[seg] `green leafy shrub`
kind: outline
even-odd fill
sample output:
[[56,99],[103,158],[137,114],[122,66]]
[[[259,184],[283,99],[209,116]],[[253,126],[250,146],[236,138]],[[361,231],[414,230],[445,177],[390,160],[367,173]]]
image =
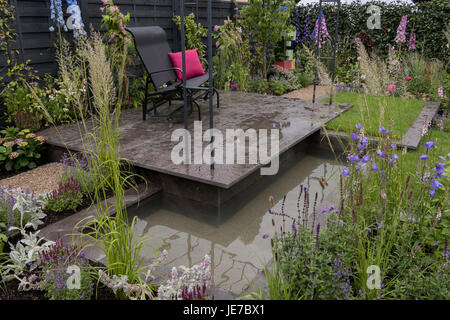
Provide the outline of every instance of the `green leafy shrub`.
[[273,94],[277,95],[281,95],[285,93],[287,89],[287,80],[283,79],[284,80],[280,80],[279,77],[274,77],[273,79],[269,80],[269,89]]
[[250,92],[261,93],[261,94],[266,93],[269,88],[269,84],[267,80],[268,79],[261,79],[257,77],[253,78],[250,78],[249,84],[248,84]]
[[219,88],[223,88],[228,91],[231,83],[237,83],[240,90],[244,91],[248,89],[248,84],[250,73],[250,61],[251,59],[249,41],[246,35],[243,31],[239,20],[234,22],[227,18],[222,26],[215,26],[214,28],[218,33],[213,36],[216,38],[216,53],[213,59],[215,75],[215,85]]
[[248,4],[241,9],[242,23],[245,31],[248,32],[255,44],[256,58],[252,59],[254,74],[258,74],[267,79],[269,70],[275,59],[275,49],[277,44],[288,30],[289,26],[290,11],[294,4],[292,0],[250,0]]
[[[372,47],[377,49],[381,55],[387,56],[390,45],[394,44],[394,40],[396,36],[397,28],[403,15],[408,15],[407,31],[408,35],[413,25],[417,39],[416,44],[418,50],[423,50],[424,55],[429,58],[436,58],[444,61],[448,60],[447,40],[442,32],[448,22],[448,16],[450,16],[450,0],[432,0],[412,4],[397,2],[370,1],[363,3],[354,1],[350,3],[342,3],[341,6],[339,20],[339,34],[349,36],[352,42],[363,30],[370,38],[372,43]],[[298,20],[301,24],[305,21],[307,16],[314,23],[319,15],[319,7],[318,3],[299,5],[297,12]],[[370,5],[375,5],[381,8],[381,29],[368,29],[367,24],[367,20],[370,15],[366,11]],[[336,22],[335,5],[323,5],[322,9],[326,18],[326,22],[330,29]],[[346,37],[339,37],[339,48],[346,48]]]
[[61,212],[69,210],[74,211],[82,204],[83,198],[83,194],[81,191],[81,186],[80,182],[76,180],[71,176],[67,181],[59,184],[58,189],[52,192],[46,206],[47,210],[57,212]]
[[[41,118],[38,111],[33,107],[33,102],[31,94],[27,87],[23,87],[17,86],[18,87],[9,86],[2,91],[2,97],[8,113],[8,121],[16,126],[20,129],[28,128],[34,131],[39,130],[42,124],[41,122]],[[36,86],[36,90],[40,89]]]
[[[201,23],[196,24],[195,19],[195,14],[191,13],[186,17],[184,18],[185,30],[185,37],[186,49],[191,50],[198,49],[198,56],[203,59],[205,56],[206,45],[202,41],[207,35],[207,29],[202,26]],[[173,21],[178,27],[181,31],[181,16],[173,16]]]
[[41,153],[43,149],[43,143],[46,139],[42,136],[37,136],[28,129],[21,130],[18,128],[10,127],[0,132],[2,135],[0,138],[1,145],[0,146],[0,164],[4,165],[5,169],[9,171],[15,170],[16,171],[26,168],[31,169],[36,167],[37,163],[41,157]]

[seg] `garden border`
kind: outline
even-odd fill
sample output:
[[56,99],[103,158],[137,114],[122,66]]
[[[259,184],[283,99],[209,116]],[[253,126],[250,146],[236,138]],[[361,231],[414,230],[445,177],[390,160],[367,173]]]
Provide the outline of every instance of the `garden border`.
[[[403,136],[401,140],[392,140],[400,147],[406,147],[410,150],[414,150],[417,149],[422,138],[422,132],[426,121],[431,122],[438,112],[440,106],[440,102],[427,101],[424,107],[408,130]],[[329,148],[330,142],[334,151],[344,151],[343,147],[350,144],[349,134],[341,131],[329,130],[327,128],[326,133],[322,128],[319,135],[321,135],[320,144],[321,148]],[[369,143],[374,145],[378,144],[378,137],[369,137]]]

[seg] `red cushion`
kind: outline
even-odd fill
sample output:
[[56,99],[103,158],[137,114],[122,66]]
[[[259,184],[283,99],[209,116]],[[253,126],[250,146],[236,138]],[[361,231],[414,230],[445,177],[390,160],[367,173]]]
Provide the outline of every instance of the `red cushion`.
[[[185,50],[186,68],[186,79],[189,79],[206,74],[201,64],[198,54],[197,49],[191,50]],[[176,67],[182,69],[182,52],[178,52],[174,53],[168,53],[169,57],[171,60],[173,67]],[[182,81],[182,74],[180,71],[176,70],[178,81]]]

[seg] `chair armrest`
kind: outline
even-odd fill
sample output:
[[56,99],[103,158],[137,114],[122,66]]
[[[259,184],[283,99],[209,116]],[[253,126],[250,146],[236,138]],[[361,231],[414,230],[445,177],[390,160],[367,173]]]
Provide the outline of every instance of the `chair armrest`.
[[175,67],[171,67],[173,68],[164,69],[151,72],[148,74],[151,75],[157,73],[165,72],[168,71],[173,70],[177,70],[181,72],[182,73],[183,71],[179,68]]
[[205,63],[208,70],[209,66],[208,60],[202,57],[203,58],[199,58],[200,60],[201,61]]

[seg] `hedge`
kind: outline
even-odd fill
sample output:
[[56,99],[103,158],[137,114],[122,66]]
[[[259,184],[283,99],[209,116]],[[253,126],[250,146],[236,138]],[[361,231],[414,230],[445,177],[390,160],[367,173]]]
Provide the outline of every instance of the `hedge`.
[[[363,4],[359,0],[348,4],[341,4],[339,23],[339,43],[343,43],[344,35],[354,39],[360,35],[360,32],[366,32],[370,37],[374,46],[381,54],[386,55],[388,51],[389,44],[394,45],[398,26],[403,15],[408,15],[407,30],[407,38],[406,47],[408,43],[410,31],[413,26],[416,37],[416,45],[418,50],[423,50],[423,53],[429,58],[437,58],[443,61],[447,61],[449,52],[448,43],[446,38],[443,32],[446,28],[450,15],[450,0],[435,0],[413,4],[407,4],[399,2],[387,3],[377,1],[373,1]],[[310,32],[312,33],[315,22],[319,14],[319,3],[299,5],[296,14],[292,15],[294,19],[297,14],[300,28],[302,31],[306,17],[309,17],[311,27]],[[376,29],[370,30],[367,26],[367,21],[370,15],[367,12],[367,8],[371,5],[378,5],[381,9],[381,29]],[[322,6],[330,36],[334,36],[336,13],[336,5],[328,4],[323,4]]]

